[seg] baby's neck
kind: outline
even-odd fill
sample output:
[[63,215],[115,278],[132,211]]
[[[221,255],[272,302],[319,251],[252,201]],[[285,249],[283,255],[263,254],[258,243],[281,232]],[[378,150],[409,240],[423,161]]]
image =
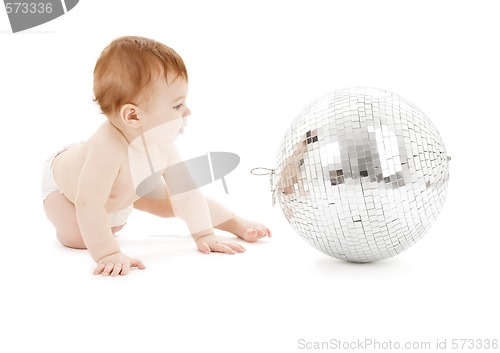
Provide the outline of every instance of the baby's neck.
[[129,144],[133,141],[138,137],[140,136],[140,133],[135,129],[126,126],[117,119],[109,119],[108,117],[108,123],[119,132],[121,133],[121,134]]

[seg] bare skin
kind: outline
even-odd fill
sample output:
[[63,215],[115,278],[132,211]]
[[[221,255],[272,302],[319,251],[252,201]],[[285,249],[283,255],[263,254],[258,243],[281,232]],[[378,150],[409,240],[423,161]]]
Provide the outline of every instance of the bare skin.
[[[86,246],[82,238],[76,217],[76,212],[75,205],[62,194],[58,192],[53,192],[47,198],[44,203],[44,208],[49,219],[57,229],[56,234],[57,238],[61,244],[67,247],[78,249],[86,249]],[[235,215],[234,217],[225,222],[214,226],[214,228],[231,233],[250,243],[252,243],[266,236],[271,236],[272,232],[267,228],[260,224]],[[175,218],[169,198],[161,200],[139,198],[134,204],[134,208],[143,211],[150,213],[163,218]],[[232,242],[220,241],[218,249],[213,249],[207,244],[200,242],[198,247],[200,251],[207,254],[213,251],[226,253],[230,254],[241,253],[245,251],[244,247]],[[144,263],[137,259],[130,259],[130,265],[124,264],[118,274],[118,266],[114,274],[110,266],[106,272],[104,263],[99,266],[95,269],[94,274],[112,275],[127,275],[131,267],[136,267],[140,269],[145,269]],[[207,197],[209,208],[211,213],[217,213],[221,205]],[[110,228],[113,234],[123,229],[124,225]]]
[[[134,208],[163,217],[178,217],[185,220],[199,250],[204,253],[217,252],[231,254],[240,253],[245,250],[241,245],[214,234],[213,227],[232,233],[248,242],[254,242],[263,237],[271,235],[271,231],[260,223],[251,221],[236,215],[213,200],[205,197],[198,189],[172,196],[168,192],[168,184],[157,186],[164,190],[162,198],[140,197],[136,195],[135,181],[130,169],[138,167],[130,160],[129,148],[141,135],[160,126],[173,127],[160,137],[168,140],[166,144],[162,141],[157,144],[168,148],[158,148],[170,165],[180,161],[178,152],[173,142],[182,131],[190,112],[185,103],[188,83],[180,79],[168,83],[158,79],[155,83],[153,98],[145,104],[125,104],[115,116],[109,117],[85,143],[74,146],[56,157],[52,163],[54,178],[62,193],[54,191],[43,201],[46,215],[56,228],[57,239],[65,246],[80,249],[87,249],[98,265],[93,274],[116,276],[128,274],[132,267],[144,269],[142,261],[128,257],[121,252],[114,234],[124,226],[110,227],[109,214],[134,204]],[[151,148],[157,148],[153,141]],[[153,140],[152,134],[147,137]]]

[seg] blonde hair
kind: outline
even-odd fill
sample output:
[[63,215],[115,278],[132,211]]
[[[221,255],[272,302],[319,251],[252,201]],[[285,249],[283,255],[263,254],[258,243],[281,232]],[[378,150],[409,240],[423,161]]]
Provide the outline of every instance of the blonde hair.
[[174,50],[159,42],[148,38],[133,36],[127,36],[115,39],[104,49],[96,63],[94,71],[94,100],[99,106],[101,110],[108,118],[115,115],[120,109],[122,105],[129,103],[138,104],[138,101],[147,100],[146,96],[151,90],[155,81],[159,74],[163,74],[168,83],[167,75],[174,74],[174,80],[180,77],[188,81],[188,74],[183,60]]

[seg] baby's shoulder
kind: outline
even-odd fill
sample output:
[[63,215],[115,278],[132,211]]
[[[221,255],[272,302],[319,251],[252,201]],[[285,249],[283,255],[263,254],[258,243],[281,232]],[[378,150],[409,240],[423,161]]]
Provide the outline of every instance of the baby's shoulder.
[[108,122],[106,122],[100,126],[87,142],[87,150],[89,154],[94,154],[103,157],[103,158],[110,157],[116,158],[126,156],[128,145],[125,139],[121,133]]

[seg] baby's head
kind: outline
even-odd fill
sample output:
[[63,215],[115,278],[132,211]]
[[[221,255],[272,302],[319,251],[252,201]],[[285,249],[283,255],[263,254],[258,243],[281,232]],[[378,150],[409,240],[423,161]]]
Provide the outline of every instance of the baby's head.
[[103,114],[112,119],[118,117],[122,108],[128,104],[136,105],[147,104],[154,95],[158,80],[169,84],[181,78],[187,85],[188,75],[185,65],[181,57],[172,49],[154,40],[142,37],[128,36],[119,38],[110,43],[103,51],[96,64],[94,71],[94,101],[98,103]]

